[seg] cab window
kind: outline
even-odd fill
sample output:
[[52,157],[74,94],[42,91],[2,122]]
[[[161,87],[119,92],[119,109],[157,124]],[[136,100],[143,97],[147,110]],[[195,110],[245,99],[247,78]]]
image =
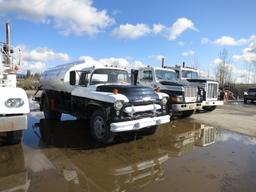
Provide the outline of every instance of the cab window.
[[146,70],[148,71],[143,71],[142,76],[142,80],[147,81],[153,81],[153,75],[151,70]]

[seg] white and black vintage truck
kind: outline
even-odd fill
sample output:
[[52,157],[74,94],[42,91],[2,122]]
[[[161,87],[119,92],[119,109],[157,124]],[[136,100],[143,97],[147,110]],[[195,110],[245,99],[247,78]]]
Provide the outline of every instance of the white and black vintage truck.
[[215,110],[217,106],[222,105],[223,105],[223,101],[219,100],[218,101],[219,91],[219,85],[218,81],[209,79],[203,79],[199,78],[199,72],[197,69],[190,67],[186,67],[184,62],[183,65],[176,65],[174,68],[177,74],[178,79],[182,81],[188,81],[196,86],[203,91],[202,97],[203,96],[201,107],[198,109],[202,109],[206,111],[211,111]]
[[119,132],[133,131],[138,130],[153,133],[158,125],[170,122],[170,117],[167,112],[166,105],[168,101],[168,95],[164,93],[156,92],[151,88],[140,86],[135,86],[130,84],[128,72],[124,69],[113,67],[95,67],[83,60],[76,62],[57,66],[44,72],[40,80],[40,88],[43,92],[40,98],[35,99],[40,101],[40,108],[44,113],[46,119],[60,119],[62,113],[70,114],[78,118],[89,119],[91,133],[94,139],[98,142],[106,143],[112,140],[115,134]]
[[10,27],[9,23],[6,23],[6,43],[0,43],[0,135],[7,139],[8,144],[13,144],[20,143],[22,138],[23,132],[27,127],[27,115],[29,112],[29,104],[26,92],[23,89],[16,87],[16,68],[19,63],[14,59],[13,55],[14,51],[11,47],[10,38]]

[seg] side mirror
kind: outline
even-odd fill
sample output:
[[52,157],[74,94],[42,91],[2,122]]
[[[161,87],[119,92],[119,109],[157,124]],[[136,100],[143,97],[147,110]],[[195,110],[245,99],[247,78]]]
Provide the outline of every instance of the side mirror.
[[70,71],[70,75],[69,82],[70,85],[76,85],[76,72],[74,71]]
[[132,69],[131,72],[131,82],[133,85],[137,85],[138,75],[138,70],[136,70]]

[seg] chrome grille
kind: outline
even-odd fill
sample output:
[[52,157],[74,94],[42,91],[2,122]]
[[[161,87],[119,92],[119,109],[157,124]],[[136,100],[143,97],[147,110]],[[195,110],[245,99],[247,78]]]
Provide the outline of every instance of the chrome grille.
[[208,98],[217,98],[218,96],[218,84],[214,83],[207,83],[207,95],[206,93],[207,97]]
[[197,97],[197,94],[198,88],[194,86],[185,86],[184,89],[185,89],[184,94],[185,92],[185,97]]
[[204,132],[205,136],[204,134],[205,139],[205,141],[204,139],[205,144],[209,144],[214,142],[215,140],[215,129],[213,128],[207,128],[209,129],[205,129],[205,134]]
[[216,137],[216,129],[214,127],[208,126],[202,124],[201,127],[201,132],[200,136],[196,141],[196,145],[203,146],[205,146],[215,143]]

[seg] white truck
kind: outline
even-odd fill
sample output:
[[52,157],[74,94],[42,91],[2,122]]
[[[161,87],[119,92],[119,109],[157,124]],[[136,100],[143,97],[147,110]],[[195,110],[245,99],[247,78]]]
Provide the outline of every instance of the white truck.
[[188,83],[183,82],[183,83],[178,82],[175,71],[173,69],[169,69],[162,67],[163,68],[157,67],[151,67],[142,67],[138,69],[132,71],[134,77],[133,80],[135,84],[150,87],[156,89],[160,89],[160,91],[165,93],[169,95],[168,108],[170,112],[175,116],[188,117],[192,115],[197,107],[198,103],[197,104],[198,96],[198,90],[197,86],[190,85],[189,81]]
[[40,102],[40,108],[44,113],[46,119],[60,119],[62,113],[70,114],[78,118],[89,119],[91,134],[95,141],[102,143],[107,143],[113,140],[116,133],[128,131],[144,130],[153,133],[158,125],[170,122],[170,117],[167,113],[166,105],[168,101],[168,95],[163,93],[157,92],[150,88],[139,86],[134,86],[129,83],[129,77],[128,72],[124,69],[113,67],[95,67],[83,60],[76,62],[57,66],[44,72],[40,80],[40,88],[43,92],[40,98],[34,98]]
[[7,138],[8,144],[13,144],[20,143],[23,135],[23,130],[27,128],[27,115],[29,112],[29,105],[27,95],[23,89],[16,87],[16,66],[14,57],[12,56],[13,50],[10,45],[10,26],[8,22],[6,25],[6,43],[0,43],[0,103],[0,134]]
[[184,62],[182,66],[178,65],[177,64],[174,68],[177,74],[178,79],[182,80],[186,80],[202,89],[203,93],[203,98],[201,106],[199,109],[202,109],[206,111],[211,111],[215,110],[217,106],[222,105],[223,105],[223,101],[219,100],[218,101],[219,89],[219,85],[218,81],[207,79],[200,79],[199,76],[199,72],[197,69],[190,67],[186,67],[185,64]]

